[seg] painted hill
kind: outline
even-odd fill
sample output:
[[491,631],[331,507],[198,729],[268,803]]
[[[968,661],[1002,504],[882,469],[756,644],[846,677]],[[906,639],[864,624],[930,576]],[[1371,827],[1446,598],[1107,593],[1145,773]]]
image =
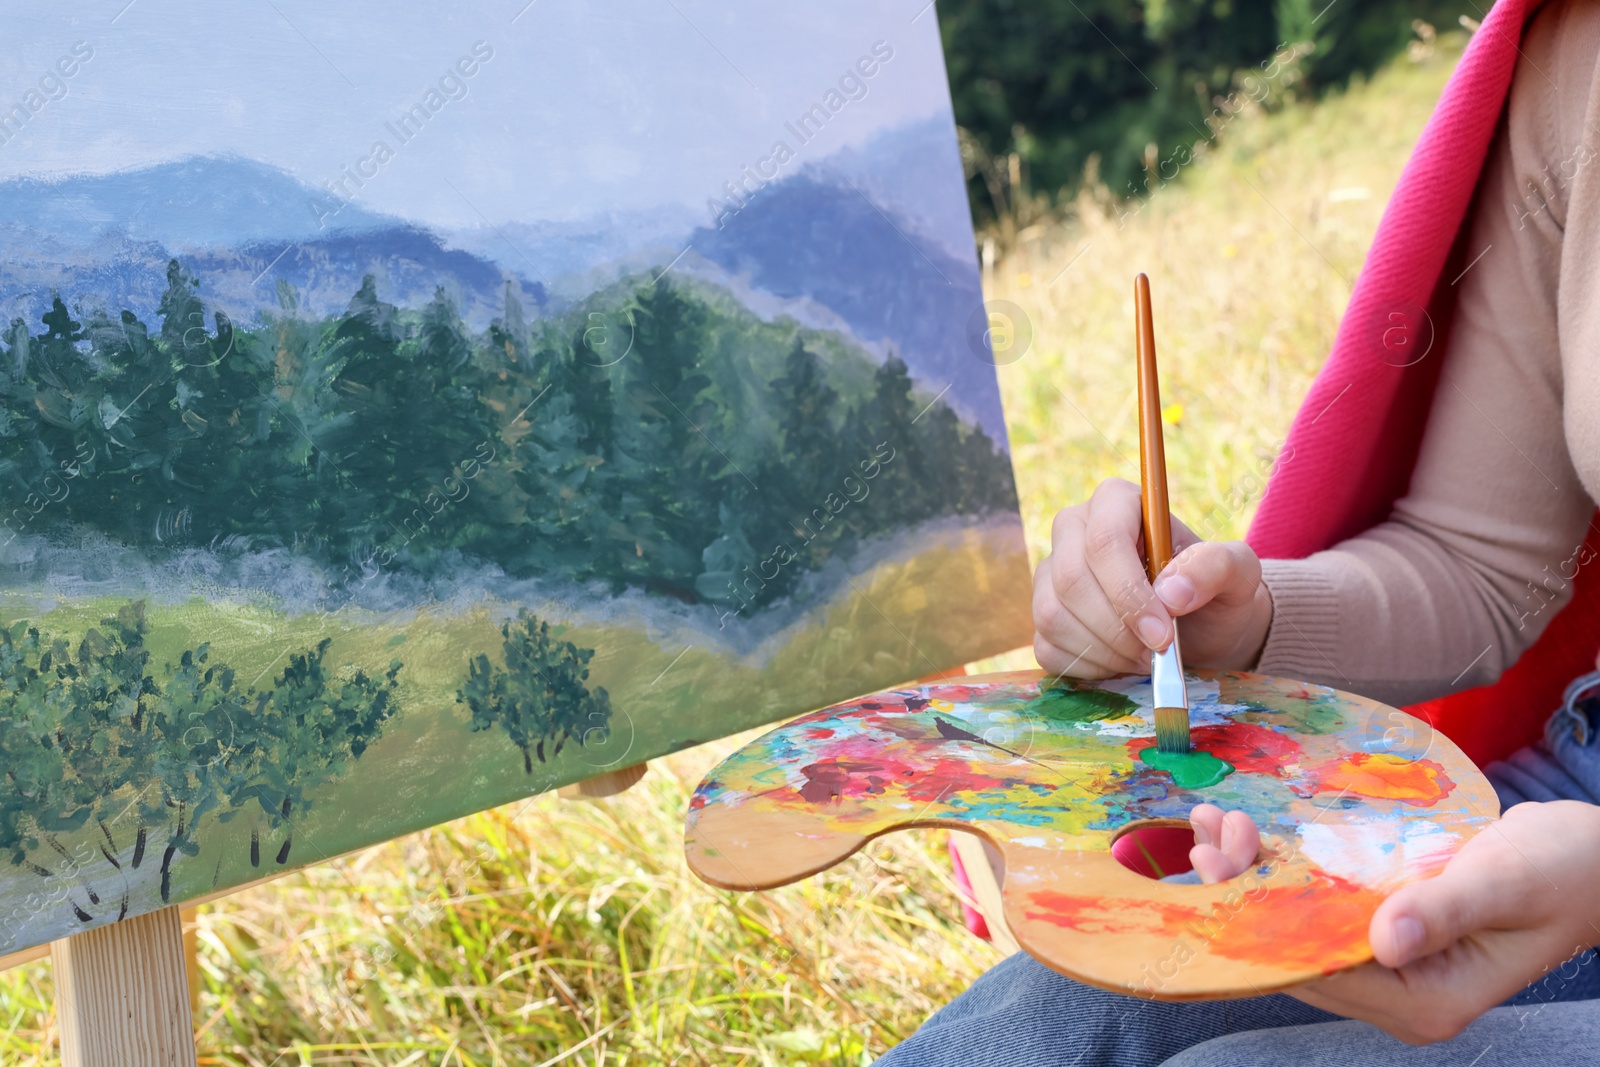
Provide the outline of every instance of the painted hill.
[[721,228],[702,227],[693,234],[694,251],[749,284],[783,298],[814,300],[839,316],[860,341],[895,350],[934,393],[947,386],[950,405],[976,419],[995,440],[1004,441],[1004,422],[992,365],[984,359],[982,292],[975,263],[958,260],[941,242],[925,237],[873,203],[860,188],[805,172],[764,188]]

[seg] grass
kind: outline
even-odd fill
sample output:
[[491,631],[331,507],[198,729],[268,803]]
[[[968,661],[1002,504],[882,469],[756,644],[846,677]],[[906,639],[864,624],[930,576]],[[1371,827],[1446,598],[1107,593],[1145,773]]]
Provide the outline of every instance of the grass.
[[1293,105],[1269,115],[1246,112],[1224,126],[1215,148],[1166,187],[1152,180],[1149,201],[1118,204],[1090,192],[1078,198],[1070,225],[1027,226],[984,285],[990,298],[1012,302],[1031,323],[1033,345],[999,371],[1027,531],[1035,558],[1048,547],[1050,517],[1062,503],[1082,501],[1108,475],[1138,481],[1131,282],[1140,270],[1150,275],[1164,400],[1177,418],[1165,435],[1173,512],[1193,525],[1209,518],[1214,538],[1242,537],[1260,490],[1260,472],[1271,467],[1292,416],[1328,349],[1385,202],[1463,44],[1452,34],[1419,63],[1402,58],[1372,79],[1313,106]]
[[[698,884],[681,862],[681,818],[694,783],[743,739],[734,737],[657,761],[637,788],[589,805],[544,796],[433,828],[208,905],[200,914],[200,1045],[203,1063],[253,1065],[731,1064],[861,1064],[907,1034],[998,957],[962,930],[941,833],[904,834],[874,843],[849,862],[806,882],[763,894],[730,894]],[[1233,118],[1214,149],[1130,218],[1105,195],[1085,194],[1066,215],[1023,227],[985,284],[991,298],[1011,302],[1032,325],[1032,347],[1000,371],[1030,544],[1036,555],[1047,547],[1050,515],[1109,475],[1137,478],[1129,282],[1138,269],[1152,275],[1166,401],[1173,407],[1168,449],[1174,509],[1223,537],[1242,534],[1289,420],[1330,342],[1384,202],[1461,46],[1448,38],[1419,62],[1404,60],[1325,102]],[[0,975],[0,1063],[56,1064],[49,965],[36,963]]]

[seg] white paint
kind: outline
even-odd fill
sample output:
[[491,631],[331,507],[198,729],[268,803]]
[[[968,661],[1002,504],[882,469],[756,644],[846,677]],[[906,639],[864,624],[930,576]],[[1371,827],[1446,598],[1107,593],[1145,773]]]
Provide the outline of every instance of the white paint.
[[1330,874],[1373,888],[1389,888],[1404,880],[1407,872],[1428,866],[1455,850],[1461,841],[1460,835],[1444,829],[1431,819],[1360,818],[1338,823],[1323,821],[1305,824],[1299,828],[1300,846],[1307,857]]

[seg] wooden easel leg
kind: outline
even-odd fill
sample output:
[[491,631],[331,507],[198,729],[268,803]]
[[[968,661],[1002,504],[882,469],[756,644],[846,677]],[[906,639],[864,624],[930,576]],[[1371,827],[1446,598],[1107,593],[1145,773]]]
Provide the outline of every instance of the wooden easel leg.
[[73,936],[52,945],[63,1067],[193,1067],[197,1064],[180,913],[175,906]]
[[984,839],[974,834],[952,831],[951,840],[966,872],[978,907],[989,930],[992,944],[1003,953],[1010,955],[1020,950],[1020,946],[1005,920],[1001,890],[1003,882],[1003,860],[998,850]]

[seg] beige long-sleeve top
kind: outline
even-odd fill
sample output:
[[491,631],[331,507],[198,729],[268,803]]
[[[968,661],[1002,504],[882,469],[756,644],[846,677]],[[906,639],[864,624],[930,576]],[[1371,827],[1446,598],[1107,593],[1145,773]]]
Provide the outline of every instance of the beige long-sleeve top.
[[1317,681],[1399,705],[1491,682],[1520,656],[1571,597],[1571,577],[1579,566],[1600,566],[1579,553],[1600,492],[1600,0],[1552,0],[1529,25],[1504,116],[1471,209],[1468,257],[1486,250],[1461,278],[1444,364],[1409,491],[1384,523],[1302,561],[1264,561],[1264,577],[1274,602],[1274,618],[1257,668],[1265,673]]

